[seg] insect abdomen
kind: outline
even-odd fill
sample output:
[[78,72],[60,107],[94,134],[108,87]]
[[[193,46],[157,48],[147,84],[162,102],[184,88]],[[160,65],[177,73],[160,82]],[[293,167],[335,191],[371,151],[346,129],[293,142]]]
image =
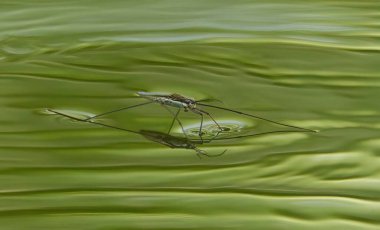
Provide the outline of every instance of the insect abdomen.
[[187,106],[186,104],[182,102],[176,101],[166,98],[156,98],[155,101],[157,101],[159,103],[170,106],[178,108],[186,108]]

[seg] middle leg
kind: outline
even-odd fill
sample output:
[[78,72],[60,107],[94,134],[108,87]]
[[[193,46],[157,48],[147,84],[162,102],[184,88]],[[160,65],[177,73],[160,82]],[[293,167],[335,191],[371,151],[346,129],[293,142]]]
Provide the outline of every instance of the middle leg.
[[171,113],[176,121],[177,121],[181,128],[184,135],[187,139],[189,139],[183,127],[182,123],[178,118],[178,116],[177,116],[179,112],[178,110],[177,113],[177,115],[171,110],[166,106],[162,104],[161,104],[165,109]]
[[172,121],[169,129],[167,134],[170,134],[170,132],[174,124],[174,123],[178,117],[179,113],[180,113],[180,109],[179,108],[176,114],[175,114]]

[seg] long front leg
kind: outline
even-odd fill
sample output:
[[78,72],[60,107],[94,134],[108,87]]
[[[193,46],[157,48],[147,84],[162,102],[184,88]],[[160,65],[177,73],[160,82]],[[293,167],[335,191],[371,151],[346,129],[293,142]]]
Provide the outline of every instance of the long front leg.
[[135,105],[130,106],[117,109],[110,111],[105,112],[88,118],[84,120],[86,121],[106,115],[117,112],[124,110],[125,110],[141,106],[153,103],[153,102],[149,101],[151,102],[147,102]]

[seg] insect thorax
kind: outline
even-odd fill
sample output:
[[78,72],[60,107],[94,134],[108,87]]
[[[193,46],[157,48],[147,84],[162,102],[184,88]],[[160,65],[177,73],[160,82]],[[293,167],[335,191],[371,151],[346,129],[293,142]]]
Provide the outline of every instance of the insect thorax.
[[188,98],[178,94],[171,94],[168,98],[178,102],[180,102],[184,104],[186,104],[185,108],[195,108],[196,106],[196,101],[190,98]]

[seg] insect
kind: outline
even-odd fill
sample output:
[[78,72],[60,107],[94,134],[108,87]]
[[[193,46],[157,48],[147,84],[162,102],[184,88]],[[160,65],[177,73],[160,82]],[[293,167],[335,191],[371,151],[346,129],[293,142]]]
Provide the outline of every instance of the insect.
[[199,158],[202,156],[211,157],[217,157],[223,155],[227,150],[227,149],[217,154],[212,155],[203,150],[199,149],[197,146],[198,144],[209,143],[212,141],[217,141],[224,140],[241,138],[253,136],[257,136],[276,133],[297,132],[305,132],[302,130],[287,130],[273,131],[251,134],[236,136],[226,137],[217,139],[215,138],[217,135],[210,139],[204,140],[196,140],[180,137],[173,136],[169,134],[156,131],[146,130],[135,131],[98,122],[87,119],[82,119],[63,113],[50,109],[46,109],[51,113],[65,117],[76,121],[89,123],[105,127],[142,135],[147,139],[160,144],[173,148],[189,149],[194,150]]
[[[173,94],[169,94],[153,92],[137,92],[137,95],[148,100],[148,102],[143,103],[125,107],[110,111],[99,114],[88,118],[87,120],[89,120],[112,113],[137,107],[153,103],[156,103],[161,105],[171,113],[173,117],[168,133],[169,134],[176,120],[180,126],[185,137],[188,138],[184,129],[182,123],[178,117],[181,110],[186,112],[190,111],[200,116],[200,124],[198,134],[199,138],[203,141],[202,135],[203,135],[202,131],[204,118],[205,115],[209,117],[215,123],[219,130],[219,133],[227,130],[221,126],[213,117],[210,113],[199,107],[200,106],[209,107],[227,111],[246,116],[255,118],[286,127],[295,128],[299,130],[303,130],[305,132],[317,132],[317,131],[309,129],[291,125],[282,123],[258,116],[227,108],[222,107],[203,103],[202,102],[207,100],[195,100],[175,93]],[[177,108],[177,112],[175,113],[167,107],[172,107]]]

